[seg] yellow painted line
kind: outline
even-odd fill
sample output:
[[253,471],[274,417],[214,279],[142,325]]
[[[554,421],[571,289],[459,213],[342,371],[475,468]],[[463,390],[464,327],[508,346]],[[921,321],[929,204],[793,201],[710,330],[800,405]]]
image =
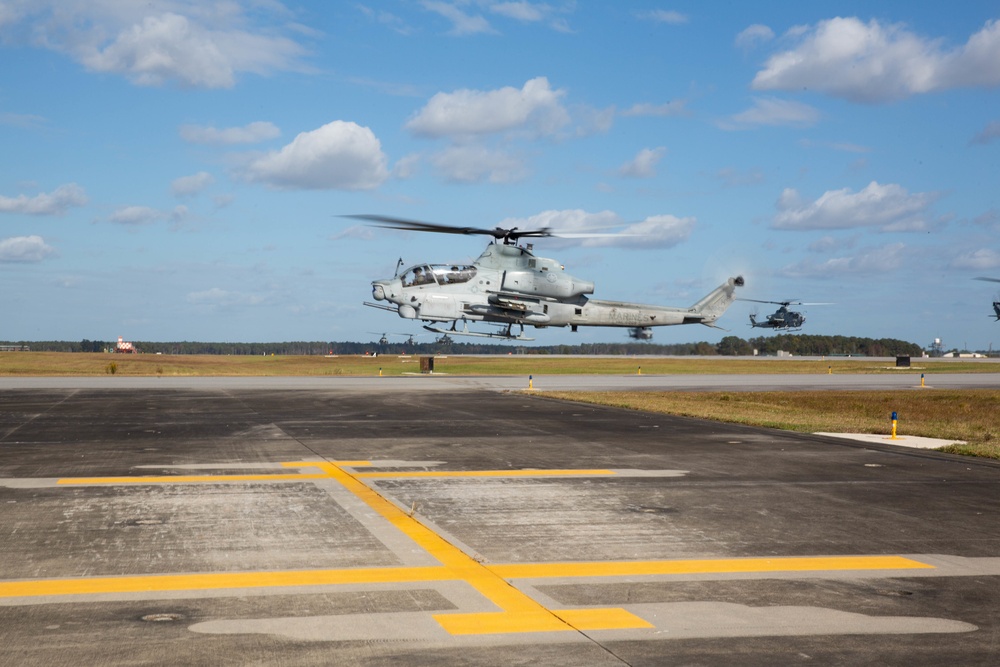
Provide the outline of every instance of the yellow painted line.
[[558,610],[545,613],[531,612],[434,614],[433,618],[452,635],[467,635],[567,631],[615,630],[620,629],[647,629],[656,627],[643,619],[621,608],[595,608],[591,609]]
[[[520,623],[519,619],[532,619],[524,622],[544,630],[573,629],[550,611],[428,528],[341,467],[327,463],[316,464],[284,463],[288,467],[314,466],[326,473],[365,503],[442,564],[452,578],[464,581],[495,605],[505,614],[513,614],[500,621],[501,626],[505,623]],[[453,621],[445,620],[442,624],[447,631]],[[459,614],[442,616],[466,616]]]
[[81,478],[62,478],[57,481],[57,485],[122,485],[147,484],[213,483],[228,482],[267,481],[290,481],[322,479],[328,476],[323,474],[277,474],[229,475],[182,475],[148,476],[101,477]]
[[233,589],[330,585],[445,581],[453,579],[455,575],[440,567],[407,567],[403,568],[368,568],[354,569],[192,574],[50,579],[0,582],[0,598],[96,594]]
[[20,597],[303,586],[458,581],[465,582],[498,607],[498,612],[437,614],[433,616],[446,631],[456,635],[647,628],[654,626],[622,608],[549,610],[510,584],[509,579],[734,573],[915,569],[934,567],[902,556],[803,557],[629,562],[534,563],[485,566],[450,543],[363,482],[360,478],[439,477],[526,477],[615,475],[613,470],[432,471],[356,473],[344,469],[371,465],[368,461],[321,462],[307,461],[282,463],[285,468],[318,469],[320,473],[68,478],[57,480],[60,485],[109,484],[159,484],[330,479],[339,483],[442,564],[434,567],[362,568],[355,569],[73,578],[0,582],[0,597]]
[[643,619],[621,608],[586,608],[588,609],[556,610],[552,611],[578,630],[606,630],[651,628],[656,627]]
[[[408,583],[463,579],[452,569],[433,566],[427,567],[376,568],[164,575],[48,579],[0,582],[0,597],[18,597],[221,589],[357,584]],[[899,569],[934,569],[931,565],[899,556],[872,556],[868,557],[841,557],[672,561],[528,564],[493,565],[487,568],[497,575],[510,578],[589,577],[608,576],[795,571]],[[568,610],[570,614],[591,610]]]
[[795,557],[668,561],[610,562],[575,562],[495,565],[488,566],[494,573],[507,579],[569,577],[594,577],[662,575],[829,571],[917,569],[934,569],[934,566],[900,556],[856,556],[836,557]]
[[539,606],[539,610],[527,610],[481,613],[436,614],[432,616],[446,631],[453,635],[503,634],[508,633],[572,631],[577,630],[553,613]]
[[424,471],[402,472],[375,472],[357,473],[353,476],[360,478],[453,478],[518,477],[582,476],[607,476],[616,474],[614,470],[598,469],[560,470],[541,470],[529,469],[527,470],[457,471]]
[[[112,485],[135,484],[205,483],[260,481],[291,481],[329,478],[326,473],[314,473],[284,474],[277,473],[273,474],[241,474],[219,475],[175,475],[66,478],[57,479],[57,485]],[[371,465],[371,461],[365,460],[336,462],[335,465],[347,467],[365,467]],[[300,462],[288,467],[315,467],[317,463],[326,462]]]

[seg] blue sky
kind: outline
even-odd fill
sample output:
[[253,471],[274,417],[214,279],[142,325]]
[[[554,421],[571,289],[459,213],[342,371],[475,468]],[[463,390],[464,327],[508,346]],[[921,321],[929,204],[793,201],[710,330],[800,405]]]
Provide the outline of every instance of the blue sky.
[[[567,231],[598,225],[644,231],[646,237],[536,243],[536,253],[558,259],[570,273],[597,283],[594,297],[687,307],[731,274],[746,275],[746,298],[834,303],[806,308],[806,333],[904,339],[926,345],[940,337],[947,349],[1000,347],[1000,326],[989,317],[998,286],[971,278],[1000,275],[1000,17],[996,2],[928,3],[733,3],[410,1],[371,3],[151,0],[0,0],[0,339],[269,341],[374,339],[370,332],[421,333],[418,324],[364,306],[372,280],[391,276],[398,258],[407,263],[468,261],[479,255],[485,239],[409,233],[360,226],[341,214],[374,213],[462,226],[547,225]],[[622,329],[535,330],[538,344],[627,340]],[[717,341],[727,332],[689,326],[656,329],[656,342]],[[743,339],[765,333],[747,325],[754,304],[737,302],[718,323]]]

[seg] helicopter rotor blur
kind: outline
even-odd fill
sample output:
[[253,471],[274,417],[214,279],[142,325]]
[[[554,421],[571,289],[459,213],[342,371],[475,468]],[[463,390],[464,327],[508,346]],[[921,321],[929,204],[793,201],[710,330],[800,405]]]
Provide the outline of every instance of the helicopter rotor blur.
[[[684,308],[592,299],[594,283],[567,274],[563,265],[556,260],[535,255],[532,244],[519,245],[521,239],[618,237],[619,233],[557,233],[547,226],[539,229],[458,227],[379,215],[363,214],[344,217],[362,220],[374,226],[408,231],[489,236],[493,239],[478,258],[471,263],[414,265],[391,278],[372,281],[374,303],[363,302],[368,306],[392,312],[405,319],[419,319],[426,323],[423,328],[436,333],[518,340],[534,340],[524,335],[524,328],[569,327],[575,333],[581,325],[628,328],[630,337],[648,341],[652,336],[652,327],[686,324],[702,324],[713,327],[735,299],[735,289],[744,285],[743,276],[731,277],[689,308]],[[479,322],[499,326],[500,330],[488,332],[469,330],[469,322]]]

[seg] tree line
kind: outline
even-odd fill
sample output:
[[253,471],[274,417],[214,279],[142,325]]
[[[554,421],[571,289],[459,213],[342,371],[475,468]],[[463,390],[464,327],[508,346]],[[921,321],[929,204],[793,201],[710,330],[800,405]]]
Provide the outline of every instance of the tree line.
[[[229,342],[199,342],[193,341],[171,342],[132,341],[138,351],[145,354],[286,355],[443,354],[512,354],[698,356],[747,356],[755,354],[773,356],[782,351],[797,356],[863,356],[888,357],[901,355],[920,356],[923,352],[920,345],[900,340],[841,336],[781,334],[747,339],[727,335],[718,343],[700,342],[665,344],[646,342],[590,343],[574,345],[527,346],[509,342],[466,342],[444,337],[432,342],[390,341],[384,344],[377,341],[359,342],[300,341],[263,343]],[[79,342],[61,341],[24,341],[4,342],[0,344],[25,346],[33,351],[83,352],[109,352],[114,350],[116,342],[83,339]]]

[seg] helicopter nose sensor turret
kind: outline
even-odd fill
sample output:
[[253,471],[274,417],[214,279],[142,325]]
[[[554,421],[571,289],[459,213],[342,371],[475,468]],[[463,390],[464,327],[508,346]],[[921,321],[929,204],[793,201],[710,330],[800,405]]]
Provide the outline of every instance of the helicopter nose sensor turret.
[[373,290],[373,298],[377,301],[386,300],[385,290],[385,286],[377,281],[372,284]]

